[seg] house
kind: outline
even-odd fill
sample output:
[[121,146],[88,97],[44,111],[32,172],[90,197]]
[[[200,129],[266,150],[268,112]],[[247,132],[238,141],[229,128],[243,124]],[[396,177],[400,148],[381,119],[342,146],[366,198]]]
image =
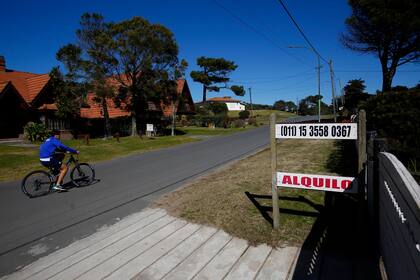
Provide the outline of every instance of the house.
[[68,127],[66,121],[58,119],[55,115],[57,108],[54,102],[53,90],[50,84],[50,78],[48,74],[37,74],[13,70],[6,68],[6,61],[4,57],[0,55],[0,138],[4,138],[17,137],[23,133],[23,128],[26,123],[30,121],[41,121],[51,129],[63,129]]
[[207,102],[214,103],[224,103],[226,104],[229,111],[243,111],[245,110],[245,106],[244,103],[239,100],[232,99],[232,97],[226,96],[224,97],[214,97],[207,100]]
[[[163,126],[169,123],[173,116],[174,112],[178,115],[186,115],[195,113],[195,109],[190,90],[187,82],[184,78],[177,81],[177,89],[178,99],[173,103],[170,99],[153,102],[149,101],[147,105],[147,110],[146,114],[147,122],[152,123],[158,126]],[[95,92],[89,92],[86,97],[86,105],[80,109],[80,118],[85,121],[87,132],[93,135],[99,135],[103,134],[104,128],[104,117],[101,104],[95,101]],[[108,113],[111,122],[111,126],[115,130],[111,133],[119,132],[121,134],[129,134],[131,130],[131,113],[126,109],[123,101],[119,108],[111,98],[107,98],[106,101]],[[114,80],[113,84],[117,86]]]
[[[69,129],[77,133],[88,133],[94,136],[103,135],[104,129],[104,120],[102,108],[94,99],[95,95],[94,92],[89,92],[85,98],[85,106],[81,106],[79,118],[68,120],[61,119],[56,116],[57,108],[55,101],[55,96],[49,74],[36,74],[32,73],[6,69],[6,62],[4,57],[0,55],[0,138],[10,138],[17,137],[23,133],[23,127],[30,121],[44,123],[48,129],[57,129],[62,131],[62,136],[67,138],[71,137]],[[174,104],[170,99],[153,102],[149,102],[146,116],[147,120],[157,125],[162,125],[167,124],[172,117],[174,107],[177,114],[192,114],[195,112],[194,105],[188,85],[185,79],[181,79],[177,81],[177,91],[178,97]],[[118,108],[112,99],[106,99],[109,116],[111,120],[111,126],[115,127],[115,131],[126,135],[131,129],[131,113],[123,108]],[[114,78],[112,82],[117,91],[118,85]]]

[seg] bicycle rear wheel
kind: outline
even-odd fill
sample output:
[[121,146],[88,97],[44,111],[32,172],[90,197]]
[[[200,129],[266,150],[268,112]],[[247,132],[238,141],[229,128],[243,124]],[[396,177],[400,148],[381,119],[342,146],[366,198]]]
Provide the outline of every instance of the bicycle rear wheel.
[[87,163],[81,163],[77,165],[71,170],[70,177],[74,185],[78,187],[82,187],[90,185],[94,180],[95,176],[95,172],[92,166]]
[[39,196],[44,195],[50,192],[53,182],[52,178],[50,174],[44,171],[38,170],[39,171],[34,171],[25,176],[21,184],[21,188],[23,193],[29,197],[35,197]]

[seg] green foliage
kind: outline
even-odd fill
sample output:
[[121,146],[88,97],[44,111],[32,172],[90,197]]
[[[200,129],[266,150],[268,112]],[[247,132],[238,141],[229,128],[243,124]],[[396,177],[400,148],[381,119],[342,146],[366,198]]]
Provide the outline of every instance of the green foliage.
[[49,137],[50,132],[46,127],[44,124],[40,123],[28,122],[24,127],[24,137],[31,142],[38,142],[43,141]]
[[286,103],[284,100],[280,100],[276,101],[273,105],[273,109],[276,110],[285,111]]
[[391,92],[378,94],[368,99],[361,107],[367,111],[367,124],[369,130],[376,130],[381,137],[387,138],[390,149],[394,153],[404,162],[420,160],[420,97],[420,90],[409,91],[396,93]]
[[406,63],[418,61],[420,54],[420,2],[417,0],[391,0],[387,1],[379,0],[349,0],[349,4],[353,10],[351,16],[346,19],[347,33],[342,35],[341,40],[344,45],[352,50],[364,53],[369,53],[377,56],[381,62],[383,75],[383,80],[382,91],[387,91],[391,90],[392,80],[396,72],[397,67]]
[[227,115],[228,109],[226,104],[224,103],[219,103],[214,102],[210,103],[209,103],[206,105],[209,110],[215,115]]
[[245,121],[242,119],[237,119],[232,122],[232,126],[235,128],[244,128],[246,125]]
[[[314,95],[312,96],[308,96],[301,100],[299,104],[299,108],[298,110],[300,115],[318,115],[318,95]],[[321,101],[321,114],[329,114],[331,113],[331,109],[328,105]],[[322,95],[321,98],[322,100]]]
[[203,84],[203,102],[206,101],[206,94],[207,90],[219,92],[221,88],[226,88],[231,90],[235,94],[239,96],[244,96],[245,92],[243,87],[234,85],[229,87],[228,88],[227,84],[230,80],[229,76],[238,66],[232,61],[227,60],[223,58],[213,58],[201,56],[197,60],[197,65],[202,69],[199,71],[192,71],[190,74],[191,78],[196,82]]
[[240,111],[239,114],[239,118],[242,119],[248,119],[250,115],[250,111],[246,110],[242,111]]
[[62,74],[58,67],[54,67],[49,74],[50,78],[50,84],[54,91],[55,98],[55,102],[57,106],[57,110],[56,115],[61,118],[73,118],[79,115],[81,105],[82,93],[84,92],[84,88],[81,84],[70,81]]
[[245,91],[243,86],[238,86],[234,85],[230,87],[230,89],[235,95],[239,96],[243,96],[245,95]]
[[370,95],[364,91],[366,87],[365,85],[365,81],[361,79],[355,79],[348,81],[347,85],[344,88],[344,100],[345,98],[344,105],[345,109],[347,109],[350,114],[352,114],[356,113],[358,105],[362,102],[367,100],[368,99]]
[[226,115],[213,115],[205,116],[197,115],[193,117],[192,116],[191,121],[192,125],[202,127],[208,127],[213,125],[216,127],[225,128],[229,126],[231,121]]

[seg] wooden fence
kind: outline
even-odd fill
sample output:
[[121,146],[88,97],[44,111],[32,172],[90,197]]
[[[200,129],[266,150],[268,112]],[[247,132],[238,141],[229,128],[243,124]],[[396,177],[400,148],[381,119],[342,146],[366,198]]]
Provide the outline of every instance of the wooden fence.
[[379,139],[370,139],[368,147],[369,159],[367,165],[367,179],[368,183],[367,192],[368,211],[371,222],[373,235],[378,242],[378,253],[382,256],[385,278],[392,279],[420,279],[420,187],[409,172],[404,166],[394,155],[384,152],[384,142]]

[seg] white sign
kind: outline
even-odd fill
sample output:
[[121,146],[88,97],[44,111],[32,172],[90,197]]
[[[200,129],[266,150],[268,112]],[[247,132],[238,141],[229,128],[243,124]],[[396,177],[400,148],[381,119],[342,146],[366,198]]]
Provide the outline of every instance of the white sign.
[[146,130],[148,132],[153,132],[154,131],[153,124],[147,124],[146,127],[147,125]]
[[357,180],[353,177],[341,177],[337,176],[317,175],[308,174],[292,173],[277,172],[277,186],[279,187],[294,188],[310,190],[353,193],[357,193]]
[[276,124],[276,138],[284,138],[307,139],[336,139],[357,140],[357,123],[318,123],[316,124],[312,123],[310,124]]

